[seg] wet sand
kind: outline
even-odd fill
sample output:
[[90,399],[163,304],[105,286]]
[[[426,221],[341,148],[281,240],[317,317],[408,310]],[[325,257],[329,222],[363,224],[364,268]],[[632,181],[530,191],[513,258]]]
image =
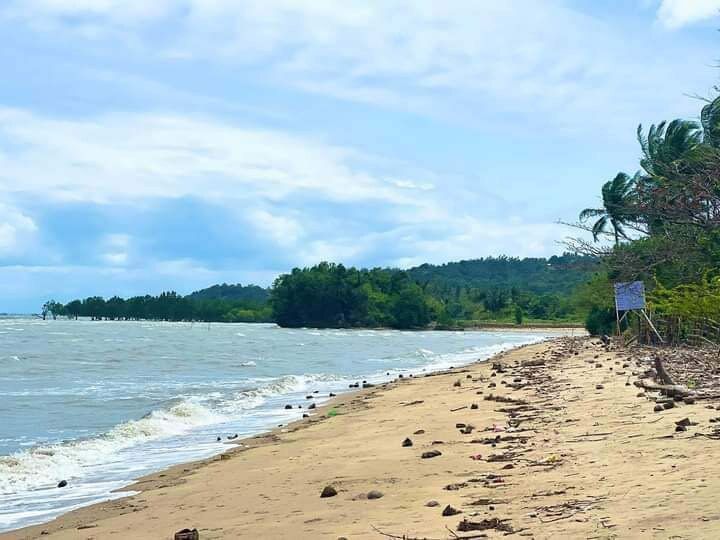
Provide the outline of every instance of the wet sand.
[[[126,538],[172,539],[175,530],[197,527],[201,539],[298,539],[467,538],[516,536],[539,539],[684,538],[720,538],[720,441],[697,435],[713,433],[710,420],[720,415],[710,399],[654,413],[653,395],[631,384],[648,366],[644,360],[605,350],[596,340],[561,338],[549,342],[520,348],[495,357],[492,361],[425,377],[411,378],[341,396],[315,412],[313,417],[265,435],[248,439],[222,456],[148,476],[129,488],[141,494],[76,510],[49,523],[0,535],[0,539],[85,539]],[[675,422],[687,417],[698,424],[677,433]],[[319,497],[325,486],[332,486],[338,494],[325,498]],[[369,491],[380,491],[381,498],[367,498]],[[436,457],[421,457],[437,450]],[[402,446],[407,437],[413,446]]]

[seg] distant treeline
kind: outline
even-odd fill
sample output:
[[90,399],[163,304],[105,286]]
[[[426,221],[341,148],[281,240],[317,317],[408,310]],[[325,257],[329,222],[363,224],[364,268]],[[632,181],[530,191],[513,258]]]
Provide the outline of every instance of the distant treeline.
[[[256,286],[228,285],[216,285],[226,294],[228,289],[233,292],[227,297],[209,297],[199,291],[187,296],[180,295],[175,292],[164,292],[157,296],[145,295],[125,299],[115,296],[107,299],[97,296],[74,300],[64,305],[53,301],[47,302],[43,307],[43,316],[66,316],[71,318],[86,317],[94,319],[117,320],[151,320],[229,322],[272,322],[272,310],[267,300],[268,294],[266,290]],[[258,294],[258,290],[266,292],[262,296]]]
[[63,304],[52,301],[44,305],[43,314],[114,320],[148,319],[178,321],[272,322],[288,327],[382,327],[409,328],[470,326],[482,322],[511,322],[519,324],[525,321],[576,322],[586,315],[579,312],[572,293],[578,285],[590,279],[598,264],[594,258],[566,255],[560,257],[525,259],[502,257],[464,261],[437,266],[426,264],[406,271],[386,268],[360,269],[324,262],[310,268],[296,269],[277,278],[270,290],[254,285],[215,285],[183,297],[172,291],[156,296],[141,296],[124,299],[116,296],[108,299],[92,297]]

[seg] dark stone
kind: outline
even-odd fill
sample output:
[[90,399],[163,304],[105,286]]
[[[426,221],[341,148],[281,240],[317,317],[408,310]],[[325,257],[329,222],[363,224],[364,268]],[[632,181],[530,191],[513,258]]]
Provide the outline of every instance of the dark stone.
[[463,423],[456,423],[456,428],[458,429],[463,428],[467,425]]
[[514,465],[511,463],[509,463],[502,467],[503,471],[504,470],[514,469]]
[[597,384],[596,387],[596,389],[600,390],[604,388],[605,387],[601,384]]
[[440,451],[436,450],[433,450],[422,453],[421,458],[424,459],[434,458],[435,457],[443,455]]
[[661,405],[655,405],[654,410],[654,412],[660,412],[664,410],[664,407]]
[[442,514],[442,516],[447,517],[453,516],[461,513],[461,511],[456,509],[450,505],[448,505],[443,509]]
[[673,401],[669,401],[664,403],[663,406],[664,409],[670,409],[675,407],[673,406],[675,406]]
[[405,438],[402,443],[402,447],[412,447],[413,445],[413,443],[411,439],[409,438]]
[[65,480],[61,480],[57,485],[58,488],[62,488],[67,486],[68,484],[69,483]]
[[229,440],[233,440],[238,438],[238,434],[233,434],[235,435],[228,436],[227,439]]
[[216,436],[216,441],[219,442],[223,439],[219,436],[217,438]]
[[479,408],[478,404],[474,403],[472,405],[471,403],[470,409],[473,410],[477,410]]
[[454,388],[455,387],[461,387],[461,382],[462,381],[458,380],[453,383]]
[[176,532],[174,536],[174,540],[199,540],[199,533],[197,529],[183,529],[180,531]]
[[331,392],[330,394],[329,392],[329,397],[336,397],[336,394]]
[[688,397],[690,396],[683,398],[683,402],[688,405],[691,405],[695,403],[695,399],[692,397]]
[[427,507],[435,507],[439,506],[439,502],[434,500],[430,500],[424,505]]
[[414,435],[418,435],[426,433],[425,432],[425,430],[421,429],[414,431]]
[[312,395],[308,395],[307,394],[306,399],[314,399],[314,396]]
[[309,416],[309,414],[305,413],[304,412],[302,417],[304,418],[308,418]]
[[684,425],[676,425],[675,431],[678,432],[682,432],[687,431],[687,427]]
[[363,382],[362,388],[370,388],[375,386],[375,385],[371,383]]
[[289,410],[293,408],[292,405],[287,404],[284,408],[285,410]]
[[316,404],[314,403],[313,403],[307,408],[310,409],[314,409],[316,408]]
[[337,492],[335,488],[331,486],[326,486],[322,491],[320,497],[322,498],[326,498],[333,497],[337,495]]
[[383,497],[383,493],[377,490],[372,490],[367,493],[367,499],[379,499]]

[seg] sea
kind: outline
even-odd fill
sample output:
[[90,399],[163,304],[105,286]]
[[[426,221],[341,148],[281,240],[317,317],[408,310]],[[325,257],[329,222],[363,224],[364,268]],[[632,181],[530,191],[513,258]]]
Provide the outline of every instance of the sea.
[[177,464],[213,456],[230,448],[228,437],[252,435],[301,418],[310,400],[322,404],[331,392],[344,393],[355,382],[381,383],[398,377],[423,374],[484,359],[501,351],[552,337],[554,331],[483,331],[447,332],[421,331],[284,329],[272,324],[244,324],[50,320],[6,316],[0,319],[0,532],[45,521],[79,507],[127,495],[128,491],[117,491],[143,475]]

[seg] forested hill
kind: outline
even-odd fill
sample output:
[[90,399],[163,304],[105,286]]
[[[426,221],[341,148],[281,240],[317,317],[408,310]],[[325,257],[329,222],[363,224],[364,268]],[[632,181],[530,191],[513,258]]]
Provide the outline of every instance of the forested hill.
[[215,300],[238,301],[243,301],[263,303],[269,299],[269,290],[256,285],[228,284],[224,283],[210,286],[210,287],[191,293],[188,298],[194,300]]
[[570,294],[578,285],[587,281],[598,268],[598,260],[592,257],[564,254],[547,258],[517,258],[502,256],[452,262],[440,265],[425,264],[408,270],[409,276],[415,281],[423,285],[427,284],[435,291],[444,295],[455,289],[477,289],[482,291],[493,289],[515,289],[536,294]]

